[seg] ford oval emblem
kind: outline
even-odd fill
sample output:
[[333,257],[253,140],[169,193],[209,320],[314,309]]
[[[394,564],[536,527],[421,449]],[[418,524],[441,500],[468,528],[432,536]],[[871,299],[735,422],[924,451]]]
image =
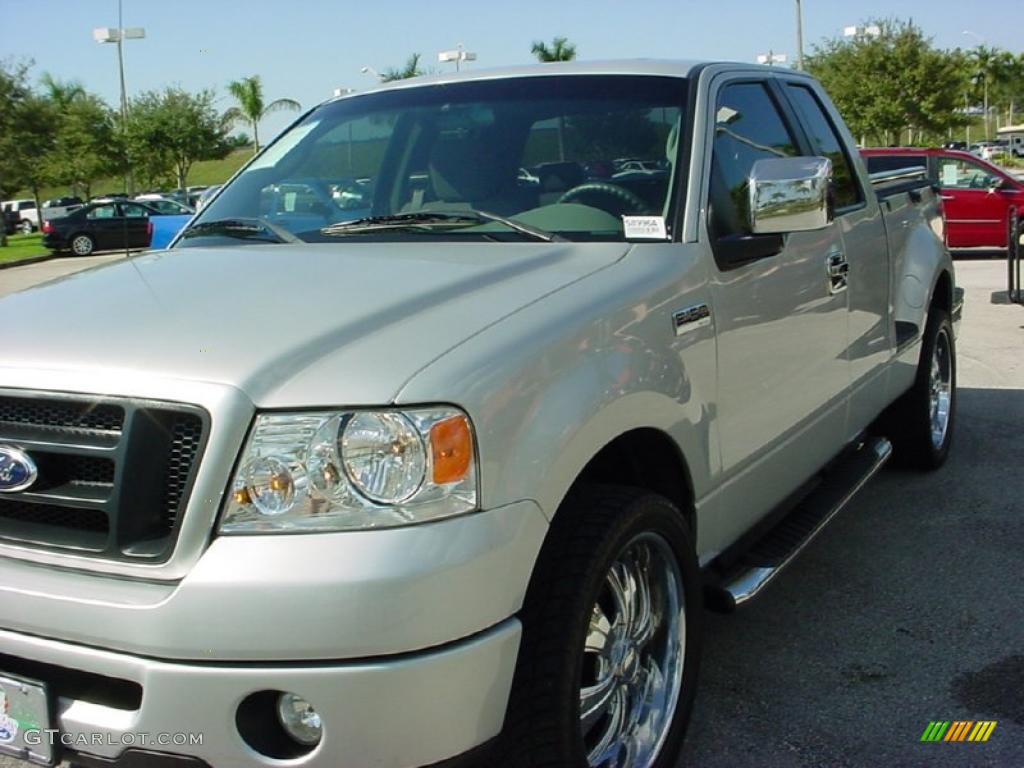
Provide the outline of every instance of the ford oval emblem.
[[24,490],[32,486],[38,476],[38,470],[34,461],[22,450],[9,446],[0,445],[0,493],[10,493]]

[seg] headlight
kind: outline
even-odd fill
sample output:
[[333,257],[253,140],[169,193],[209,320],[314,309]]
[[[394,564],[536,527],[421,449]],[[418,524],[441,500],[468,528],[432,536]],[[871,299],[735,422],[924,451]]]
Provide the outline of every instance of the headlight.
[[440,519],[477,509],[477,463],[471,426],[466,414],[450,406],[407,410],[259,414],[231,484],[231,494],[220,524],[221,533],[349,530],[398,526]]

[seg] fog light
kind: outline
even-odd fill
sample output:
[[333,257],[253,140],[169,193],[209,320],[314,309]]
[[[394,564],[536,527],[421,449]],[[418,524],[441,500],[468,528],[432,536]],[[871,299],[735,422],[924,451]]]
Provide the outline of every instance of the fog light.
[[289,736],[299,743],[305,746],[313,746],[319,743],[322,733],[322,723],[320,715],[316,712],[312,705],[298,695],[291,693],[284,693],[279,696],[277,708],[278,716],[282,725]]

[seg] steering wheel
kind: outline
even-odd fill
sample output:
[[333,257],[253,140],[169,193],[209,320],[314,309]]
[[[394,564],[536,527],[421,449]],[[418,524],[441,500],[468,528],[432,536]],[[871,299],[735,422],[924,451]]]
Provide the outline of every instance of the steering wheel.
[[611,211],[608,207],[601,205],[593,205],[612,214],[639,213],[649,206],[633,192],[621,186],[606,182],[587,182],[568,190],[558,199],[557,203],[566,203],[588,199],[603,198],[612,203]]

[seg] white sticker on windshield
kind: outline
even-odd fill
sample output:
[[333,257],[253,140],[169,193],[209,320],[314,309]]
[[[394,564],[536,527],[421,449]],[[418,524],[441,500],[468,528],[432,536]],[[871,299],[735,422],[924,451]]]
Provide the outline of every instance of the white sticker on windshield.
[[956,164],[952,163],[949,163],[942,166],[942,187],[956,187],[959,181],[958,174],[958,168]]
[[667,239],[667,231],[664,216],[635,216],[623,215],[624,234],[627,239],[654,239],[663,240]]

